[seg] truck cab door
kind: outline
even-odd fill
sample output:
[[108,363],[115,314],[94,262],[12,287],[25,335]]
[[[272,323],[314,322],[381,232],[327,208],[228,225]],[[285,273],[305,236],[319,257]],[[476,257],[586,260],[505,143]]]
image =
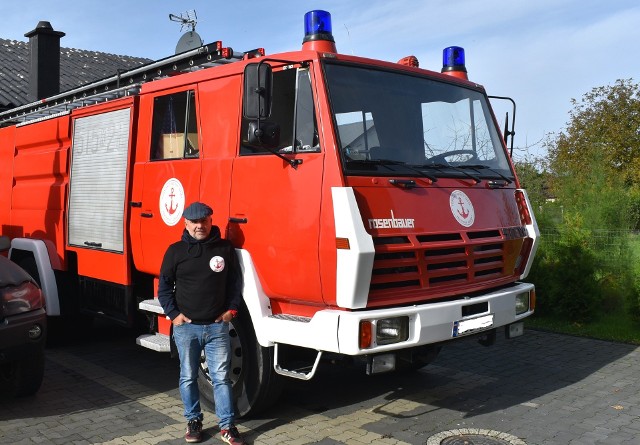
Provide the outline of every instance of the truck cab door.
[[[318,246],[320,229],[319,225],[324,156],[319,144],[315,110],[309,68],[292,68],[273,72],[273,87],[271,112],[266,124],[279,127],[279,142],[275,148],[270,147],[277,155],[263,147],[249,144],[247,135],[251,124],[255,124],[255,120],[243,118],[241,128],[240,156],[234,162],[232,177],[229,236],[236,246],[244,248],[251,256],[264,289],[275,305],[279,298],[298,298],[302,300],[322,302],[320,280]],[[295,167],[290,164],[291,159],[297,161]]]
[[[132,248],[135,266],[138,270],[157,275],[165,252],[168,245],[180,239],[184,226],[182,218],[182,212],[187,204],[198,199],[201,179],[200,138],[196,96],[196,89],[192,88],[144,97],[141,104],[141,121],[147,121],[140,128],[137,160],[134,170],[134,183],[131,206],[138,207],[137,211],[132,211]],[[149,128],[148,132],[141,129]]]

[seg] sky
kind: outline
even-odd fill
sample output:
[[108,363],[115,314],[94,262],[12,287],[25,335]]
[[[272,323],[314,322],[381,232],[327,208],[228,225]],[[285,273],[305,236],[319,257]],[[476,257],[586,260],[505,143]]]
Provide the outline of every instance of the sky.
[[[385,0],[242,0],[230,1],[208,0],[26,0],[22,2],[1,0],[3,20],[0,38],[27,42],[24,34],[34,29],[39,21],[49,21],[55,30],[66,34],[60,42],[63,47],[158,59],[172,55],[182,34],[191,29],[169,19],[169,14],[186,16],[187,11],[194,10],[197,16],[196,31],[206,43],[220,40],[238,52],[263,47],[270,54],[302,48],[304,14],[317,8],[331,12],[335,40],[338,52],[395,62],[408,55],[416,55],[422,68],[440,71],[442,64],[442,50],[449,46],[460,46],[465,49],[468,74],[471,80],[484,86],[488,94],[513,98],[517,104],[514,157],[521,160],[544,156],[543,142],[548,135],[558,134],[566,128],[573,99],[580,99],[595,87],[613,85],[617,79],[631,79],[640,83],[640,3],[636,0]],[[494,102],[495,112],[501,126],[510,107]]]

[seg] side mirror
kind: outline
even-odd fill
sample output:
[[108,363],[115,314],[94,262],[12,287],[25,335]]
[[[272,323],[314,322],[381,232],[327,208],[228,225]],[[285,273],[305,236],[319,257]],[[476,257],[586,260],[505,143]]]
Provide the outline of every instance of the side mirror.
[[274,149],[278,147],[280,143],[280,126],[275,123],[264,121],[260,122],[256,121],[250,121],[248,127],[248,131],[246,144],[250,146],[269,149]]
[[266,63],[253,63],[246,66],[244,72],[243,116],[248,119],[261,119],[268,118],[271,113],[272,79],[272,67]]

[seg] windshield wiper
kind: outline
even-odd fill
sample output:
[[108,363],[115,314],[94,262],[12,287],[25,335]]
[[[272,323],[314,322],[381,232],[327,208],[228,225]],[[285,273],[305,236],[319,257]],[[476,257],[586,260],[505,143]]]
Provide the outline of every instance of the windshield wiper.
[[481,179],[477,176],[470,173],[456,166],[446,163],[429,163],[425,164],[417,165],[412,165],[412,167],[419,168],[435,169],[440,171],[444,169],[452,169],[458,171],[462,173],[469,178],[475,181],[476,184],[481,182]]
[[475,170],[478,170],[485,169],[493,173],[501,178],[507,182],[507,184],[512,184],[513,180],[507,177],[496,170],[489,167],[485,165],[480,164],[470,165],[463,164],[458,166],[458,167],[463,168],[471,168]]
[[425,177],[433,182],[437,182],[437,177],[429,174],[414,167],[417,166],[409,165],[402,161],[391,160],[387,159],[366,159],[360,160],[348,159],[346,163],[357,163],[367,165],[378,165],[383,166],[390,170],[395,172],[396,171],[388,166],[392,165],[397,166],[402,166],[418,174],[423,177]]

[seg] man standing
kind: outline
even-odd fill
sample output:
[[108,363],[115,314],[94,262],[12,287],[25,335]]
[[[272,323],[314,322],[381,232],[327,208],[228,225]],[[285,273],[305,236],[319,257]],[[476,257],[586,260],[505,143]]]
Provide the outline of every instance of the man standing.
[[205,352],[210,377],[213,383],[213,394],[222,440],[231,445],[244,444],[234,424],[235,410],[231,384],[229,377],[230,353],[229,321],[236,316],[241,301],[242,281],[238,260],[232,244],[221,237],[220,229],[212,224],[212,208],[205,204],[195,201],[184,210],[185,226],[181,240],[169,246],[164,256],[160,273],[158,297],[165,314],[173,321],[173,335],[180,359],[180,371],[179,388],[185,415],[188,423],[185,438],[186,442],[200,442],[203,416],[201,409],[197,382],[201,352]]

